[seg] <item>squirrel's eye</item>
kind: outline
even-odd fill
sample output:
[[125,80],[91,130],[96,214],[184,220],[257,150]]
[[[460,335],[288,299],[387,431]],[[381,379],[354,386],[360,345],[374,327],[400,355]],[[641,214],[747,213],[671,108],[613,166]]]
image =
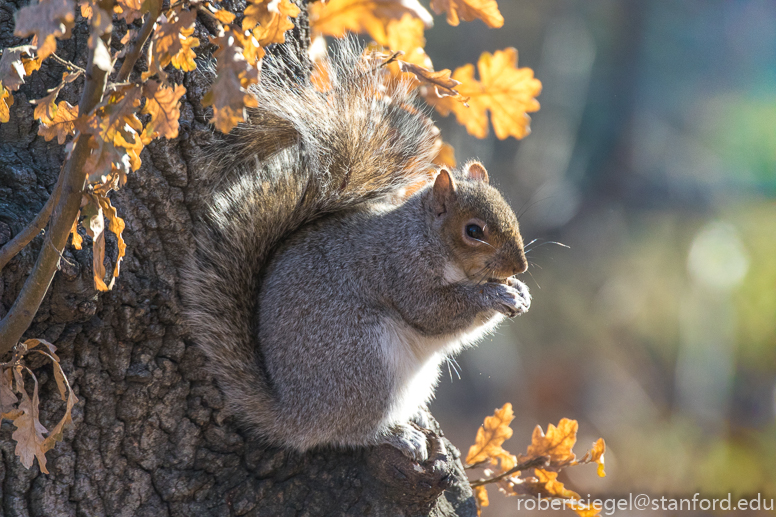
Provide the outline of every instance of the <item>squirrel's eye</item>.
[[467,235],[472,238],[478,240],[483,240],[484,236],[484,231],[479,225],[475,224],[468,224],[465,229]]

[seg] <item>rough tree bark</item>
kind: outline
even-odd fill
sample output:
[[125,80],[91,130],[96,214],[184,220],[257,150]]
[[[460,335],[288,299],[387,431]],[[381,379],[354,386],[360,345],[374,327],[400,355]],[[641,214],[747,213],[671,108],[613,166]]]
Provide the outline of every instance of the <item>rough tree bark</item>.
[[[222,396],[208,373],[203,355],[194,347],[181,318],[179,288],[181,260],[192,246],[192,226],[204,201],[193,164],[197,149],[213,138],[207,115],[198,102],[207,88],[207,76],[197,72],[185,75],[176,72],[173,78],[188,89],[181,110],[181,134],[173,141],[155,141],[142,152],[143,168],[130,176],[128,184],[111,198],[126,223],[127,255],[114,291],[98,294],[92,286],[91,250],[67,248],[51,287],[26,337],[41,337],[56,344],[63,366],[80,401],[73,410],[75,426],[66,432],[64,442],[48,453],[50,475],[41,474],[37,465],[27,471],[16,458],[10,437],[14,427],[5,421],[0,429],[0,514],[7,516],[157,516],[428,515],[476,515],[476,509],[456,449],[439,434],[431,439],[434,449],[431,460],[419,468],[389,446],[353,451],[321,450],[302,455],[262,446],[246,435],[224,411]],[[50,60],[16,93],[10,123],[0,124],[0,246],[22,230],[44,204],[53,189],[64,155],[64,147],[39,137],[30,99],[39,98],[59,81],[64,68]],[[0,317],[9,309],[36,259],[42,240],[39,236],[1,271]],[[33,363],[41,385],[41,420],[50,429],[64,411],[49,365]],[[71,39],[59,42],[57,54],[83,67],[88,34],[83,23],[78,24]],[[0,45],[5,48],[22,43],[12,33],[14,13],[24,2],[0,0]],[[116,239],[108,232],[108,271],[112,270],[116,257]],[[63,91],[60,98],[77,104],[79,82]],[[207,53],[207,27],[198,22],[197,35]],[[114,42],[124,33],[118,29]]]

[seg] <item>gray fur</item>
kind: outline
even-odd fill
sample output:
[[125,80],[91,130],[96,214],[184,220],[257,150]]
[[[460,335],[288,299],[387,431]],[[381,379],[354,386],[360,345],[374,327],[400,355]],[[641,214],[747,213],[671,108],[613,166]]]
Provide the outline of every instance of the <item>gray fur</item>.
[[[524,285],[513,278],[503,284],[470,278],[450,279],[450,271],[457,271],[456,256],[444,234],[443,219],[432,210],[434,192],[429,186],[399,205],[392,203],[402,188],[423,180],[430,169],[435,130],[414,106],[414,98],[406,84],[388,85],[382,73],[360,65],[358,48],[348,42],[338,49],[332,71],[334,90],[324,96],[306,83],[292,89],[280,80],[282,68],[265,73],[255,94],[260,104],[249,124],[240,128],[234,144],[209,164],[211,176],[234,174],[214,197],[209,215],[199,228],[198,244],[185,273],[183,294],[192,335],[209,357],[212,369],[234,413],[267,441],[303,451],[319,445],[358,446],[389,442],[420,462],[426,458],[425,435],[409,420],[424,421],[417,413],[432,397],[440,361],[492,329],[503,316],[527,311],[530,298]],[[469,198],[512,212],[493,188],[458,176],[462,207]],[[501,271],[524,259],[516,221],[507,233],[510,241],[491,253]],[[384,100],[374,100],[374,91],[385,91]]]

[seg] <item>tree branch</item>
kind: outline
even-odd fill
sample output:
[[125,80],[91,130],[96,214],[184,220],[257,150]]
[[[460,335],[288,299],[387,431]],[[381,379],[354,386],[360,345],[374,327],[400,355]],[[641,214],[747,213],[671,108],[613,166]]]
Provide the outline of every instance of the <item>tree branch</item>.
[[[11,350],[29,326],[41,303],[58,268],[60,258],[79,208],[86,177],[84,170],[85,163],[90,153],[88,138],[78,137],[71,155],[64,166],[60,195],[53,212],[52,221],[35,265],[27,279],[22,290],[8,313],[0,323],[0,357]],[[111,68],[103,69],[95,61],[95,57],[100,49],[107,54],[113,24],[109,24],[103,33],[93,33],[91,37],[98,37],[102,40],[103,48],[97,41],[90,50],[83,93],[79,105],[79,113],[84,114],[89,113],[101,102]],[[99,7],[109,13],[113,10],[114,0],[103,0],[98,3]],[[98,61],[104,62],[104,56],[97,56]]]
[[54,190],[46,202],[44,206],[30,223],[10,241],[0,248],[0,271],[4,268],[10,260],[16,256],[32,239],[38,235],[48,222],[54,207],[58,201],[63,177],[64,167],[61,172]]
[[510,476],[518,471],[527,470],[531,468],[539,468],[546,467],[550,460],[549,456],[541,456],[519,464],[506,472],[490,478],[483,478],[470,482],[471,487],[481,486],[486,484],[493,483]]
[[129,77],[141,53],[142,49],[153,30],[155,24],[161,12],[162,4],[162,0],[152,0],[149,13],[137,37],[132,44],[130,49],[125,56],[122,66],[116,78],[116,82],[121,83],[126,81]]

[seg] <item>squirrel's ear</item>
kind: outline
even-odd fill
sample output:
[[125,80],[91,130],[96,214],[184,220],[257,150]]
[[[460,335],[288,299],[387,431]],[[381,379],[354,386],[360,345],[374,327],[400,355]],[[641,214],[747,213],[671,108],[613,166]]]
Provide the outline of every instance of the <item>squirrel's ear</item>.
[[488,183],[489,179],[488,174],[485,168],[480,162],[476,161],[471,161],[465,165],[463,169],[463,173],[465,177],[471,180],[483,181],[484,183]]
[[432,203],[435,215],[439,216],[443,214],[447,211],[449,203],[452,201],[455,195],[455,183],[449,172],[443,168],[440,171],[435,180],[432,191],[433,191],[433,201]]

